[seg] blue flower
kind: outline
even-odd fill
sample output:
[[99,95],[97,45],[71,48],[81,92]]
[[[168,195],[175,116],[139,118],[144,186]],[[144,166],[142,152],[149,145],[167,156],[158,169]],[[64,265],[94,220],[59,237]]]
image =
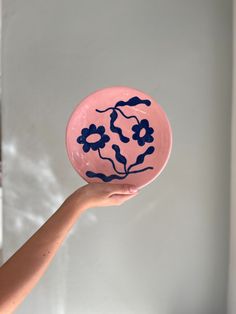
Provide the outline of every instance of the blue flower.
[[[103,125],[96,127],[95,124],[92,124],[88,127],[90,128],[83,128],[81,132],[81,135],[77,138],[77,142],[80,144],[84,144],[83,147],[84,152],[89,152],[90,148],[95,151],[99,149],[100,148],[104,148],[106,143],[109,142],[110,138],[107,134],[103,134],[105,133],[105,129]],[[100,135],[100,139],[94,142],[94,141],[89,142],[89,136],[95,134]]]
[[[133,136],[131,137],[135,140],[137,140],[139,145],[142,146],[147,142],[148,143],[154,142],[153,141],[154,139],[152,135],[150,135],[154,132],[153,128],[149,127],[149,122],[147,119],[143,119],[142,121],[135,125],[133,125],[132,129],[134,132]],[[144,135],[140,136],[140,133],[144,131],[145,132]]]

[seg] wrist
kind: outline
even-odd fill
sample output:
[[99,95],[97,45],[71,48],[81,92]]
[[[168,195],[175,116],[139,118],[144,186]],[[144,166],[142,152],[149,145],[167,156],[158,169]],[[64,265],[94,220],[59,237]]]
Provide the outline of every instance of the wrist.
[[72,194],[67,198],[66,199],[63,204],[68,207],[73,208],[76,212],[80,213],[88,209],[89,207],[85,197],[84,196],[81,192],[77,191],[75,191],[77,192]]

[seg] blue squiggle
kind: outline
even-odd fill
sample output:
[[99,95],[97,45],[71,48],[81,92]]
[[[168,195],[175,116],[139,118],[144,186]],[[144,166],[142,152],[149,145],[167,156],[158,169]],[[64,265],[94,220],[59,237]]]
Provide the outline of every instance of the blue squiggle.
[[126,172],[129,174],[131,174],[145,171],[151,169],[151,170],[155,168],[150,166],[145,168],[138,170]]
[[135,163],[130,165],[127,170],[129,172],[130,169],[135,166],[139,164],[143,163],[143,162],[145,158],[145,156],[146,156],[153,153],[155,149],[153,146],[149,146],[151,147],[148,147],[146,151],[142,154],[138,155],[138,156]]
[[133,118],[138,122],[136,123],[139,123],[139,119],[135,116],[133,115],[131,116],[127,116],[126,113],[125,115],[123,111],[118,108],[115,109],[118,110],[124,117],[128,119]]
[[116,120],[118,116],[117,112],[114,109],[113,111],[110,115],[111,118],[110,123],[110,127],[111,131],[118,134],[120,138],[121,141],[125,143],[129,142],[130,140],[130,139],[122,134],[122,129],[114,125],[114,123]]
[[130,174],[137,173],[145,171],[149,169],[153,169],[153,167],[146,167],[146,168],[130,172],[127,172],[126,175],[122,176],[114,175],[106,176],[105,174],[101,173],[96,173],[92,171],[88,171],[87,170],[86,175],[91,178],[97,177],[101,179],[105,182],[109,182],[115,179],[119,179],[120,180],[125,178]]
[[98,152],[101,159],[105,160],[109,160],[112,164],[114,170],[119,174],[126,174],[123,172],[119,172],[116,168],[114,162],[111,158],[105,157],[102,156],[99,148],[98,151]]
[[125,173],[127,172],[126,169],[127,160],[126,160],[125,156],[124,156],[120,153],[120,149],[118,145],[114,144],[113,143],[112,148],[115,152],[115,156],[117,161],[124,165],[124,169]]
[[101,173],[95,173],[91,171],[87,171],[86,174],[88,177],[92,178],[97,177],[101,179],[105,182],[109,182],[115,179],[125,179],[123,178],[127,177],[127,173],[125,176],[122,177],[117,175],[112,174],[114,175],[106,176],[105,174]]
[[113,107],[109,107],[103,110],[96,109],[97,112],[102,113],[103,113],[109,110],[114,110],[114,108]]
[[144,105],[149,106],[151,105],[151,101],[147,99],[143,100],[136,96],[133,97],[129,99],[129,100],[125,102],[126,101],[120,101],[116,103],[115,107],[124,106],[135,106],[139,104],[146,104]]
[[134,118],[137,122],[138,123],[139,123],[139,119],[134,115],[130,116],[127,116],[121,109],[113,107],[109,107],[109,108],[104,109],[106,110],[102,110],[96,109],[97,112],[102,113],[103,113],[109,110],[116,110],[120,112],[126,119]]

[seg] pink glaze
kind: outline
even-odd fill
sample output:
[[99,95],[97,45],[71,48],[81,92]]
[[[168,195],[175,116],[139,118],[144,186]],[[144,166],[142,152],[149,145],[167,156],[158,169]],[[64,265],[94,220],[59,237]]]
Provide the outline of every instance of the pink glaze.
[[[115,158],[115,152],[112,148],[113,144],[119,146],[120,152],[126,159],[126,171],[130,164],[135,163],[137,156],[144,153],[148,147],[153,147],[153,153],[146,155],[142,163],[133,167],[130,171],[140,170],[149,167],[154,167],[141,172],[128,174],[124,179],[112,179],[109,183],[124,183],[133,184],[140,188],[144,187],[155,179],[162,171],[166,165],[170,155],[172,144],[172,133],[169,121],[164,111],[152,97],[138,90],[128,87],[119,86],[101,89],[95,92],[84,99],[80,103],[75,109],[69,119],[66,130],[66,147],[68,156],[74,168],[86,182],[105,182],[100,178],[87,176],[85,172],[90,171],[97,173],[102,173],[108,176],[115,174],[121,177],[125,176],[125,172],[124,165]],[[151,136],[153,138],[152,142],[149,135],[149,142],[145,142],[143,146],[139,145],[137,140],[131,138],[134,134],[133,126],[138,124],[135,118],[126,119],[119,111],[115,110],[118,116],[114,124],[117,127],[121,128],[124,136],[130,139],[127,143],[122,142],[118,134],[111,131],[110,124],[112,110],[100,113],[95,110],[104,110],[109,107],[113,107],[120,101],[126,102],[133,97],[137,97],[142,100],[150,100],[150,107],[142,103],[135,106],[123,106],[117,107],[127,116],[136,116],[139,122],[144,119],[148,120],[149,124],[149,131],[153,129]],[[112,159],[115,165],[116,170],[124,174],[117,174],[114,169],[111,162],[100,158],[98,150],[94,150],[90,147],[88,152],[83,151],[83,144],[77,142],[77,138],[81,135],[82,129],[87,128],[93,123],[96,127],[105,126],[105,133],[109,136],[110,140],[106,142],[104,148],[100,148],[100,152],[103,157]],[[98,134],[93,134],[86,138],[90,142],[96,142],[102,137]],[[138,136],[143,137],[147,131],[143,127]]]

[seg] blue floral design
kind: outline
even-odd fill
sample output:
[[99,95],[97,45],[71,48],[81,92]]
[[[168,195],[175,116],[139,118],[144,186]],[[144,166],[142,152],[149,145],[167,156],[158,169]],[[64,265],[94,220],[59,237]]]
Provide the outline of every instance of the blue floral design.
[[[139,145],[142,146],[146,143],[150,143],[153,142],[154,139],[152,135],[150,135],[154,132],[153,128],[149,127],[149,121],[146,119],[144,119],[139,122],[139,123],[132,126],[132,131],[133,129],[134,133],[132,137],[135,140],[137,140]],[[140,134],[142,130],[145,130],[145,134],[142,136],[140,136]]]
[[[105,129],[103,125],[96,127],[95,124],[92,124],[88,127],[90,128],[83,128],[81,134],[77,139],[77,142],[80,144],[84,144],[83,147],[84,152],[89,152],[90,148],[94,151],[98,150],[100,148],[104,148],[106,143],[109,142],[110,138],[107,134],[103,134],[105,133]],[[90,142],[88,141],[88,137],[93,134],[97,134],[101,136],[99,140],[95,142]]]
[[[147,155],[151,155],[156,149],[152,146],[147,147],[145,151],[137,156],[136,160],[133,164],[127,165],[127,159],[122,153],[119,146],[113,143],[112,148],[114,152],[116,161],[123,165],[124,170],[120,171],[117,170],[116,164],[113,159],[102,155],[101,148],[105,147],[106,143],[110,141],[110,137],[105,133],[105,129],[103,125],[96,127],[94,123],[87,128],[83,128],[81,134],[77,139],[78,144],[83,144],[83,150],[87,153],[91,149],[98,152],[99,157],[104,160],[111,163],[115,173],[109,175],[102,173],[96,173],[92,171],[87,171],[86,175],[91,178],[98,178],[105,182],[109,182],[116,179],[121,180],[132,174],[138,173],[154,169],[153,165],[144,168],[133,170],[133,168],[143,163]],[[134,115],[128,116],[120,109],[125,106],[133,107],[142,104],[146,106],[151,106],[151,101],[147,99],[141,99],[135,96],[126,101],[118,101],[113,107],[109,107],[103,110],[96,109],[97,112],[102,113],[111,110],[110,119],[110,130],[118,135],[121,142],[126,143],[130,142],[130,138],[124,135],[122,129],[115,124],[119,114],[120,114],[127,119],[135,119],[136,123],[132,128],[133,134],[132,138],[137,141],[140,146],[144,146],[145,143],[151,143],[154,139],[152,135],[154,131],[149,125],[148,120],[144,119],[139,121],[138,117]],[[101,136],[99,140],[95,142],[90,142],[88,137],[93,134],[98,134]],[[144,135],[140,136],[142,130],[146,131]]]

